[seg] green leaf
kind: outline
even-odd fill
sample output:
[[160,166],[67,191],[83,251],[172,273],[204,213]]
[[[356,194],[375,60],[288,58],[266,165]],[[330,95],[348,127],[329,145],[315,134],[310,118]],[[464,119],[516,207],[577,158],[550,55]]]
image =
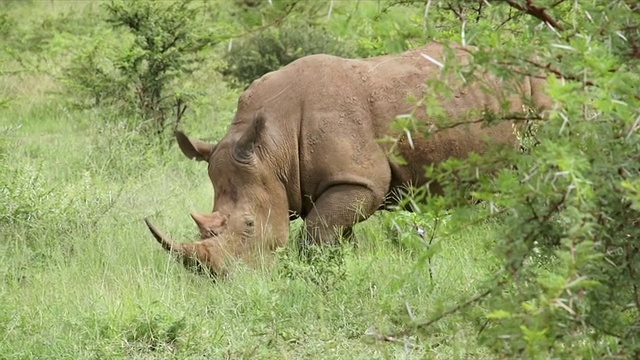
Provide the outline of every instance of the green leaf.
[[486,315],[487,318],[490,319],[503,319],[510,318],[514,315],[513,314],[507,311],[503,310],[496,310]]

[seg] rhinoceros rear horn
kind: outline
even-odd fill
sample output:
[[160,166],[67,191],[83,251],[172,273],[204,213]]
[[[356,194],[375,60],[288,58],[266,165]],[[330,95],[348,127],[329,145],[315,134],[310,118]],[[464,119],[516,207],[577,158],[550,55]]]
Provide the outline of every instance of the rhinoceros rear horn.
[[148,228],[154,237],[166,251],[175,251],[183,255],[184,252],[183,245],[174,241],[167,236],[156,228],[154,224],[146,217],[144,220]]
[[264,111],[261,107],[256,113],[252,122],[235,146],[235,156],[237,160],[242,161],[249,160],[254,155],[254,151],[261,139],[266,123],[266,116]]
[[215,145],[209,144],[200,140],[196,139],[190,139],[187,135],[180,131],[176,130],[174,133],[179,146],[182,151],[184,155],[190,159],[195,159],[199,161],[208,161],[215,148]]

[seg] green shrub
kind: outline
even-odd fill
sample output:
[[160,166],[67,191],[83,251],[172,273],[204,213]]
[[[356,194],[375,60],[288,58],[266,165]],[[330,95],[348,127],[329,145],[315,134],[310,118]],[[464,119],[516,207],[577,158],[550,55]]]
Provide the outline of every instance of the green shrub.
[[342,282],[346,279],[346,272],[344,261],[346,251],[343,247],[337,246],[320,247],[312,246],[308,251],[306,260],[302,260],[297,252],[291,248],[287,249],[283,248],[277,250],[278,265],[277,272],[279,276],[289,279],[300,279],[311,286],[316,286],[324,293],[332,291]]
[[[434,323],[454,313],[461,314],[478,327],[479,341],[501,358],[639,358],[640,354],[640,239],[640,138],[637,133],[640,121],[640,97],[638,91],[640,63],[637,40],[640,36],[639,9],[621,2],[606,4],[599,2],[564,2],[555,8],[541,9],[520,2],[512,6],[486,8],[476,26],[467,22],[466,35],[478,49],[470,67],[453,66],[446,60],[443,70],[471,82],[469,69],[482,68],[509,79],[525,74],[546,74],[549,94],[554,102],[548,121],[536,123],[535,140],[527,138],[525,152],[495,152],[486,157],[473,156],[466,160],[451,160],[429,169],[426,176],[444,183],[445,196],[432,197],[418,208],[425,213],[440,211],[443,206],[457,206],[464,202],[470,188],[473,196],[484,201],[476,213],[457,208],[448,224],[462,231],[471,223],[488,218],[499,218],[502,230],[496,238],[495,254],[501,259],[502,267],[485,283],[485,289],[469,299],[456,299],[446,311],[434,310],[430,318],[409,323],[416,333],[428,336]],[[494,178],[479,170],[489,165],[505,167]],[[517,33],[500,30],[505,22],[520,29]],[[446,97],[445,87],[433,91]],[[472,14],[469,4],[465,14]]]
[[200,7],[192,6],[190,0],[170,2],[123,0],[113,0],[104,6],[106,21],[117,32],[122,31],[119,43],[98,42],[76,56],[66,71],[65,76],[69,89],[84,101],[84,105],[109,107],[130,118],[141,132],[160,135],[170,126],[176,127],[184,115],[188,103],[199,95],[193,86],[179,84],[202,65],[202,51],[216,41],[202,21]]
[[125,183],[129,180],[145,174],[147,170],[157,166],[168,160],[165,152],[166,148],[158,145],[162,139],[155,139],[156,143],[137,132],[128,129],[125,121],[118,122],[110,121],[103,124],[97,124],[91,130],[92,145],[87,149],[87,155],[85,159],[87,168],[94,174],[110,180]]
[[337,40],[328,32],[320,28],[301,23],[294,23],[278,28],[270,28],[237,43],[232,45],[231,50],[226,53],[224,58],[228,64],[223,73],[229,81],[239,86],[246,86],[268,72],[276,70],[303,56],[320,53],[349,57],[354,54],[350,47]]
[[129,328],[124,331],[125,342],[130,348],[129,350],[133,353],[161,351],[167,349],[175,349],[179,343],[179,337],[182,336],[186,327],[185,318],[175,319],[175,316],[160,314],[156,312],[149,313],[145,312],[130,320]]
[[62,236],[77,230],[90,231],[92,223],[97,220],[101,209],[108,207],[109,199],[112,194],[97,196],[92,191],[93,181],[91,176],[88,172],[83,174],[81,181],[63,187],[49,184],[42,176],[44,164],[20,164],[19,166],[3,164],[0,179],[0,193],[3,197],[0,201],[0,222],[6,230],[10,227],[37,234],[43,234],[48,231],[50,235],[56,234]]
[[[99,19],[93,13],[93,7],[83,5],[81,9],[59,13],[46,14],[43,18],[39,19],[32,24],[21,20],[19,15],[26,10],[20,8],[30,6],[16,2],[6,7],[6,11],[0,11],[0,33],[6,40],[6,45],[0,51],[11,52],[12,56],[22,62],[31,62],[30,66],[38,65],[43,68],[45,60],[51,60],[51,56],[64,55],[71,48],[78,46],[80,38],[89,38],[93,36],[99,36],[101,29]],[[26,59],[28,55],[35,55],[46,57],[46,59]]]
[[[94,231],[97,223],[109,210],[117,199],[118,195],[110,192],[96,194],[95,189],[95,181],[93,175],[88,171],[83,172],[80,179],[76,182],[63,185],[53,184],[47,179],[45,170],[48,165],[42,162],[10,162],[6,150],[14,144],[10,143],[1,135],[0,140],[0,238],[6,240],[3,245],[20,249],[28,249],[35,256],[48,257],[60,249],[71,252],[74,245],[66,240],[75,234],[88,234]],[[9,134],[12,129],[3,129],[2,132]]]

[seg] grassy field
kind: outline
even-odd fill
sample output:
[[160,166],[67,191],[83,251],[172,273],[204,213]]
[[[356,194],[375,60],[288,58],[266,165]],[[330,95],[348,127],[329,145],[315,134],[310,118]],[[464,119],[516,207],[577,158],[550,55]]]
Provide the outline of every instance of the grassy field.
[[[57,94],[62,85],[46,72],[14,72],[18,64],[6,56],[0,63],[0,162],[0,205],[0,359],[168,358],[191,359],[249,358],[322,359],[424,358],[443,359],[489,358],[489,353],[477,346],[469,323],[461,316],[452,316],[430,327],[422,336],[383,336],[401,333],[413,319],[420,321],[474,293],[497,264],[490,251],[493,233],[500,230],[493,224],[470,225],[465,233],[448,234],[445,222],[434,241],[441,247],[431,262],[432,279],[419,251],[398,247],[390,235],[390,219],[407,214],[381,213],[356,227],[359,248],[342,248],[336,256],[314,266],[299,261],[290,247],[274,255],[260,268],[240,267],[230,279],[216,283],[186,271],[163,251],[149,234],[142,220],[147,215],[173,236],[184,241],[195,238],[197,230],[188,215],[190,211],[210,212],[213,191],[202,164],[186,160],[175,145],[166,150],[142,144],[133,133],[123,132],[117,121],[106,122],[99,111],[77,110]],[[221,135],[233,113],[238,93],[221,84],[213,87],[210,95],[218,100],[191,113],[186,125],[193,135],[211,138]],[[75,2],[42,2],[12,11],[12,15],[33,19],[31,26],[41,17],[86,9]],[[68,55],[61,50],[52,61],[45,56],[34,59],[51,71]]]

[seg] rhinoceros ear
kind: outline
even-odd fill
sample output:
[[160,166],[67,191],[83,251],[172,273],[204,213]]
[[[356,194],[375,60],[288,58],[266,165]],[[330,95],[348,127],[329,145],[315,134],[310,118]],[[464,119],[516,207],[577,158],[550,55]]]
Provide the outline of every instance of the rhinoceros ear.
[[195,159],[199,161],[208,161],[216,146],[209,144],[197,139],[191,139],[182,132],[177,130],[174,133],[175,136],[180,148],[185,156],[186,156],[190,159]]
[[261,109],[257,111],[251,124],[235,146],[235,156],[238,161],[245,162],[250,160],[254,155],[256,146],[259,144],[265,127],[266,119],[265,112]]

